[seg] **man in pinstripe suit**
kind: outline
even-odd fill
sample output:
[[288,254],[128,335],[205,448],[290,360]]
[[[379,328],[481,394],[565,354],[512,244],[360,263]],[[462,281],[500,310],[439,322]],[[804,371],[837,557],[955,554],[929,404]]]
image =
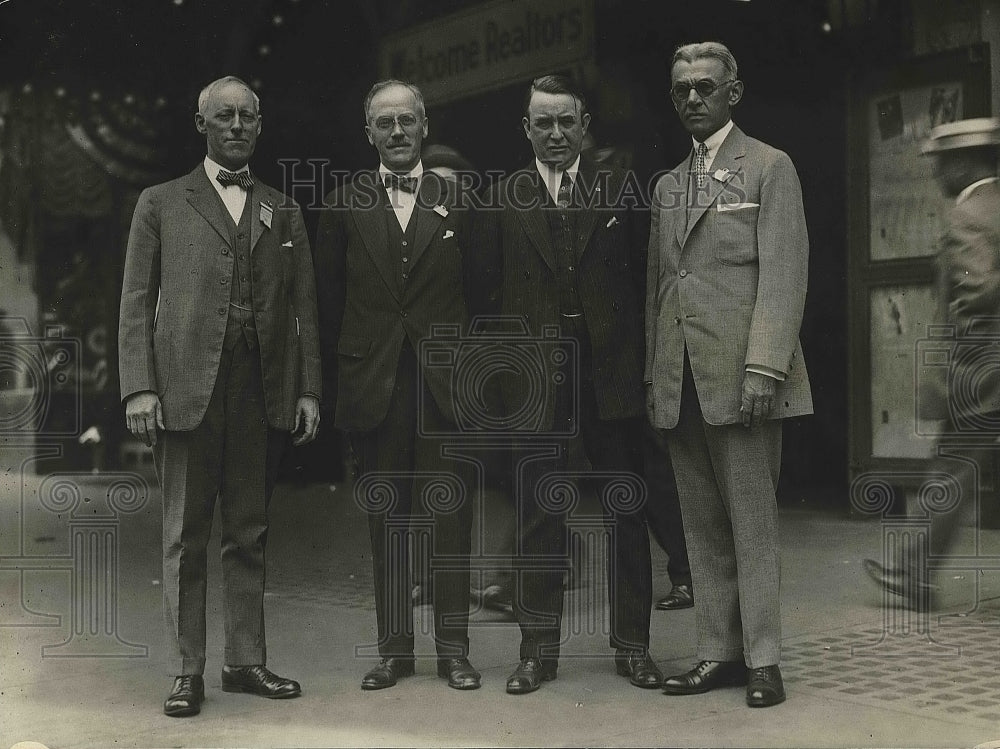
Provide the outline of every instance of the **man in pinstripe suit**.
[[[548,359],[538,364],[545,372],[540,416],[530,429],[554,434],[552,458],[524,462],[516,483],[522,563],[513,602],[522,632],[519,666],[506,683],[509,694],[537,691],[541,683],[555,678],[560,646],[566,543],[565,513],[545,502],[543,475],[566,470],[570,435],[579,432],[588,458],[596,472],[616,475],[641,473],[639,438],[642,409],[642,338],[641,305],[644,242],[637,240],[636,216],[621,199],[626,175],[580,156],[590,117],[584,96],[563,76],[545,76],[535,80],[528,91],[523,126],[534,152],[534,161],[499,184],[478,216],[473,261],[468,264],[474,290],[466,296],[478,311],[519,319],[531,336],[542,340],[548,328],[575,342],[577,355],[559,368]],[[611,645],[616,651],[616,670],[638,687],[658,687],[662,676],[647,651],[652,600],[649,543],[643,504],[627,508],[605,506],[605,518],[611,533],[608,574],[611,615]],[[532,401],[533,378],[513,376],[500,380],[505,411],[514,414]],[[547,555],[550,566],[528,566]]]
[[697,602],[698,666],[663,683],[666,694],[694,694],[724,685],[747,684],[746,701],[752,708],[773,705],[786,699],[780,672],[779,562],[775,489],[781,460],[781,418],[812,413],[810,388],[798,340],[806,292],[808,241],[798,177],[788,155],[749,137],[733,124],[730,111],[744,93],[732,53],[720,43],[685,45],[674,53],[671,75],[671,97],[684,126],[693,137],[692,154],[658,182],[653,199],[646,304],[647,407],[652,426],[665,430],[675,471]]

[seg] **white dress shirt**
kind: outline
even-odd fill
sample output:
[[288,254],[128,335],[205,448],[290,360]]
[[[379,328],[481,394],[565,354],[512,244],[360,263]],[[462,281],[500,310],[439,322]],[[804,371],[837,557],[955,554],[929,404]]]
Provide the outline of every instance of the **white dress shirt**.
[[569,176],[571,183],[575,186],[576,179],[580,163],[580,156],[578,155],[575,161],[568,167],[565,170],[558,170],[542,162],[536,158],[536,168],[554,202],[558,203],[558,193],[562,178],[563,171],[565,171]]
[[[401,229],[405,231],[414,209],[417,197],[415,193],[390,187],[385,187],[389,200]],[[401,177],[412,177],[417,178],[419,187],[419,180],[423,173],[422,161],[418,161],[417,165],[409,172]],[[386,176],[394,173],[381,163],[378,172],[380,182],[384,185]]]
[[[239,224],[246,201],[246,191],[238,185],[234,184],[224,186],[216,179],[223,167],[206,156],[204,166],[208,179],[222,199],[228,211],[235,223]],[[250,172],[247,165],[235,173]]]

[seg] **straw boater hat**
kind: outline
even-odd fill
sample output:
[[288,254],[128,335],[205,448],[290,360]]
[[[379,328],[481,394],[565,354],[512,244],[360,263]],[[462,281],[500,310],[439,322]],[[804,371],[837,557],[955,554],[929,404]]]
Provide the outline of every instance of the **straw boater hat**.
[[974,118],[947,123],[933,128],[921,149],[922,154],[930,154],[963,148],[984,147],[1000,147],[1000,118]]

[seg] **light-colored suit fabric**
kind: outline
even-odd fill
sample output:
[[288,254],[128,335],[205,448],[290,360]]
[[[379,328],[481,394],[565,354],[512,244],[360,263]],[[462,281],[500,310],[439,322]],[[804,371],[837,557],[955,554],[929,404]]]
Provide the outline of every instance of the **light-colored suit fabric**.
[[[227,323],[234,258],[229,215],[200,163],[188,176],[145,189],[139,197],[130,232],[123,285],[119,334],[121,398],[146,390],[159,394],[167,431],[189,431],[201,423],[216,381]],[[296,401],[300,395],[322,395],[311,253],[300,210],[288,197],[255,179],[250,216],[254,303],[269,427],[290,431],[294,422]],[[270,229],[260,219],[262,203],[274,209]]]
[[[658,181],[652,207],[646,301],[648,413],[652,426],[666,430],[679,492],[697,602],[699,658],[707,660],[743,660],[752,667],[778,664],[780,656],[779,564],[775,491],[780,465],[780,419],[812,412],[811,394],[798,336],[806,293],[808,242],[799,181],[788,155],[746,135],[735,125],[720,147],[701,195],[690,195],[692,156]],[[751,430],[741,425],[742,385],[747,365],[767,368],[786,377],[778,384],[770,421]]]
[[[433,517],[431,562],[436,644],[440,658],[467,655],[469,571],[455,560],[467,560],[470,552],[474,477],[470,462],[446,456],[444,447],[463,443],[455,421],[453,367],[428,365],[419,359],[421,342],[442,332],[434,326],[447,326],[453,345],[468,332],[469,319],[463,294],[463,252],[469,240],[464,207],[455,203],[455,191],[438,175],[425,171],[420,179],[416,203],[405,232],[397,236],[398,224],[387,194],[375,171],[359,174],[351,184],[327,196],[317,233],[316,264],[325,383],[338,428],[347,431],[361,479],[379,474],[395,488],[393,503],[376,507],[376,496],[358,495],[357,500],[368,505],[380,654],[384,657],[413,657],[414,645],[408,530],[413,517],[423,527]],[[458,505],[447,509],[428,501],[428,482],[445,474],[461,483]]]
[[[303,395],[321,396],[314,282],[310,250],[299,208],[282,194],[256,180],[245,204],[243,220],[236,225],[200,163],[189,175],[145,190],[140,196],[133,219],[125,264],[119,332],[121,393],[123,398],[148,390],[159,395],[165,431],[159,434],[152,453],[163,494],[163,588],[168,670],[174,675],[202,673],[205,667],[207,552],[215,504],[219,500],[222,520],[221,539],[227,664],[236,666],[266,663],[263,605],[268,505],[281,452],[295,419],[296,401]],[[241,336],[234,347],[224,347],[237,252],[251,252],[246,259],[256,333],[250,340]],[[262,217],[261,203],[273,209],[269,227]]]

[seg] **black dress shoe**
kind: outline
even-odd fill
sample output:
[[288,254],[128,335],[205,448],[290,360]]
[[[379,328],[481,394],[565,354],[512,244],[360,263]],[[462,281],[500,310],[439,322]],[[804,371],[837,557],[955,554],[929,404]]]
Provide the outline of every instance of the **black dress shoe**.
[[439,659],[437,669],[439,678],[447,678],[449,687],[460,690],[469,690],[481,688],[481,675],[471,664],[468,659],[464,658],[451,658]]
[[642,688],[655,688],[660,686],[663,681],[662,673],[653,660],[646,651],[634,651],[618,649],[615,655],[615,662],[617,674],[621,676],[627,676],[632,685]]
[[672,587],[668,595],[658,601],[655,605],[656,610],[676,610],[690,608],[694,606],[694,599],[692,586],[689,584],[677,584]]
[[228,692],[240,692],[253,694],[272,699],[282,699],[298,697],[301,693],[301,688],[298,682],[278,676],[262,665],[242,666],[226,666],[222,670],[222,690]]
[[522,658],[518,667],[508,679],[506,685],[506,691],[510,694],[526,694],[537,690],[543,681],[550,681],[556,678],[555,669],[543,663],[540,659],[533,657]]
[[701,661],[695,668],[685,673],[666,679],[663,683],[663,694],[681,695],[705,693],[715,688],[725,686],[736,686],[745,684],[747,675],[744,663],[726,661]]
[[388,657],[381,660],[379,664],[366,673],[362,680],[362,690],[376,690],[394,686],[399,678],[411,676],[416,672],[413,658],[402,658]]
[[933,608],[934,602],[935,586],[920,580],[908,570],[902,567],[888,568],[873,559],[863,559],[862,564],[863,571],[874,581],[885,590],[902,598],[905,606],[912,609],[927,608]]
[[173,717],[185,717],[195,715],[200,712],[200,706],[204,699],[204,684],[202,675],[182,675],[175,678],[172,689],[164,703],[164,714]]
[[750,669],[749,679],[746,691],[746,701],[749,707],[767,707],[779,704],[786,699],[783,683],[779,667],[775,665]]

